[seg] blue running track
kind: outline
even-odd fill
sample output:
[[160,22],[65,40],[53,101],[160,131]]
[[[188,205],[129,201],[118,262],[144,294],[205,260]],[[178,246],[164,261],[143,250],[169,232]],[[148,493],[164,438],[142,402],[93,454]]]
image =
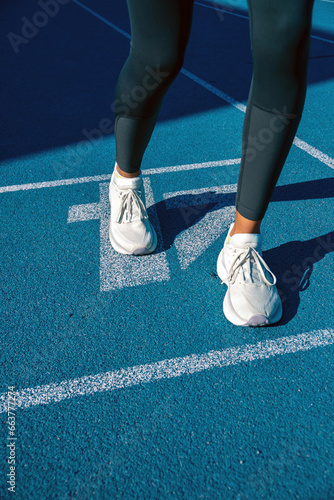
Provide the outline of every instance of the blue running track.
[[263,227],[265,259],[276,275],[284,309],[283,319],[275,326],[256,329],[235,327],[227,322],[221,309],[226,288],[216,275],[216,260],[233,217],[237,178],[240,164],[242,126],[252,70],[246,1],[195,2],[193,27],[184,66],[165,99],[154,134],[144,157],[143,172],[150,217],[158,232],[159,244],[155,254],[139,258],[115,254],[108,241],[108,182],[116,159],[111,108],[116,80],[129,50],[129,24],[125,2],[97,0],[2,1],[0,22],[2,33],[0,186],[1,290],[1,435],[2,445],[0,499],[118,499],[329,500],[334,498],[334,326],[333,273],[334,239],[333,219],[334,197],[334,2],[329,0],[315,0],[307,100],[301,124],[267,213]]

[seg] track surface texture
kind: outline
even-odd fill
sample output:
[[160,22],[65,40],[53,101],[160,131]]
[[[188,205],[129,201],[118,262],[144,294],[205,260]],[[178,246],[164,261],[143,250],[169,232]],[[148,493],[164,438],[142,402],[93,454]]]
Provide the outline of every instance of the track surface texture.
[[333,275],[334,240],[333,219],[334,169],[333,113],[334,61],[334,2],[315,0],[306,104],[297,135],[276,188],[263,225],[264,258],[276,275],[285,313],[277,325],[255,329],[235,327],[227,322],[221,309],[226,288],[216,274],[216,261],[233,216],[241,150],[241,133],[252,70],[247,9],[245,1],[195,2],[193,26],[183,69],[168,92],[142,165],[149,214],[159,236],[157,252],[142,258],[115,254],[108,241],[108,182],[116,160],[111,107],[116,80],[129,50],[129,23],[125,1],[59,0],[51,14],[41,14],[43,2],[2,0],[0,22],[2,33],[0,186],[1,292],[1,439],[2,445],[0,499],[177,499],[242,500],[273,499],[329,500],[334,498]]

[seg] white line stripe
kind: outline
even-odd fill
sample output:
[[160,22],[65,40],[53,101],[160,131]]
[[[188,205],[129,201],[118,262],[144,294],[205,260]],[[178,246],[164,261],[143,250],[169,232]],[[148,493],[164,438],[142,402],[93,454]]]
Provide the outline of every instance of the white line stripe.
[[85,221],[97,220],[101,218],[102,213],[101,206],[101,202],[99,203],[94,203],[83,205],[75,205],[70,207],[69,209],[67,223],[72,223],[76,222]]
[[114,29],[114,30],[118,32],[127,38],[131,40],[131,35],[106,19],[88,7],[77,0],[71,0],[76,4],[81,7],[106,24]]
[[[17,185],[6,186],[0,187],[0,194],[2,193],[13,192],[46,188],[58,187],[76,184],[95,182],[109,181],[111,177],[111,174],[104,174],[106,175],[101,175],[77,178],[65,179],[54,181],[49,181]],[[180,165],[142,170],[143,176],[190,170],[197,169],[240,164],[241,160],[240,158],[238,159],[232,159],[199,163]]]
[[[215,10],[216,11],[225,13],[248,20],[249,20],[249,16],[246,16],[218,7],[218,4],[214,7],[202,3],[196,2],[194,3],[197,5],[202,6],[207,8],[211,10]],[[334,44],[333,40],[320,37],[313,35],[311,35],[312,38],[332,44]],[[334,0],[321,0],[327,2],[334,3]]]
[[[328,346],[334,343],[334,329],[327,329],[309,332],[289,337],[285,337],[249,345],[245,345],[220,351],[213,351],[200,355],[191,355],[181,358],[175,358],[161,361],[156,363],[141,365],[116,371],[104,373],[37,387],[24,389],[16,393],[16,408],[26,408],[43,404],[50,404],[78,396],[87,396],[99,392],[104,392],[138,385],[154,381],[188,375],[215,368],[219,368],[260,359],[268,359],[276,356],[290,354],[315,348]],[[7,393],[2,393],[0,397],[0,413],[7,412]]]
[[85,177],[66,179],[59,180],[53,181],[49,181],[34,183],[6,186],[0,187],[0,193],[12,192],[30,190],[45,188],[57,187],[69,185],[85,183],[94,182],[101,182],[110,180],[112,174],[107,174],[105,175],[101,175]]
[[334,44],[334,41],[329,39],[327,39],[313,35],[312,34],[312,38],[322,41],[324,41],[331,44]]
[[162,167],[155,169],[146,169],[142,171],[142,175],[147,175],[167,173],[174,172],[191,170],[205,168],[234,165],[241,163],[241,157],[236,159],[231,159],[218,161],[214,161],[199,163],[181,165],[166,167]]
[[202,205],[207,204],[217,199],[217,195],[221,194],[232,193],[236,193],[237,189],[237,184],[231,184],[229,185],[215,186],[196,189],[186,190],[164,193],[163,197],[165,201],[165,205],[167,210],[174,208],[177,208],[181,206],[188,206],[186,205],[194,206],[194,197],[196,197],[196,205]]
[[232,97],[221,91],[217,88],[198,77],[189,71],[183,68],[180,72],[212,93],[219,97],[236,108],[245,113],[246,111],[246,105],[243,104],[237,101]]
[[[235,219],[235,203],[233,199],[233,205],[221,208],[217,208],[218,204],[214,210],[210,211],[200,218],[200,220],[186,229],[176,236],[174,242],[180,267],[182,270],[186,269],[192,264],[212,245],[226,232]],[[186,211],[186,207],[180,207],[180,213],[184,216],[185,220],[190,222],[196,213],[193,213],[196,206],[190,208],[190,212]],[[205,233],[205,238],[202,237]]]
[[[230,96],[224,93],[215,87],[206,82],[198,77],[192,73],[183,68],[180,72],[186,76],[202,86],[211,92],[227,102],[238,109],[244,112],[246,111],[246,106],[238,102]],[[84,5],[77,0],[73,0],[76,4],[82,7],[100,20],[101,20],[114,29],[128,38],[131,39],[131,35],[129,34],[112,23],[111,23],[106,19]]]
[[100,202],[84,205],[75,205],[70,207],[68,215],[68,223],[98,219],[100,220],[100,291],[103,292],[130,287],[143,285],[148,283],[166,281],[170,280],[170,274],[166,254],[163,250],[163,244],[160,227],[160,223],[156,213],[155,204],[152,190],[150,184],[150,180],[147,176],[144,180],[147,205],[148,209],[152,204],[152,212],[150,218],[154,224],[158,237],[158,248],[159,252],[148,256],[143,256],[138,259],[134,259],[130,256],[117,253],[110,244],[109,237],[109,183],[100,183]]
[[[81,183],[94,182],[98,182],[110,180],[111,174],[104,175],[76,178],[53,181],[15,185],[0,187],[0,193],[13,192],[35,189],[56,187]],[[184,75],[233,106],[243,112],[246,112],[246,106],[195,75],[184,68],[181,71]],[[225,160],[226,163],[220,162],[196,163],[196,164],[172,167],[163,167],[160,169],[149,169],[143,171],[143,175],[149,175],[175,171],[186,170],[193,168],[204,168],[212,166],[225,165],[240,163],[240,159],[234,160]],[[333,159],[305,142],[296,137],[294,141],[295,145],[320,161],[333,168]],[[114,29],[125,36],[130,37],[127,33],[97,14],[93,11],[76,0],[73,0],[77,5],[82,7]]]
[[[161,233],[160,224],[155,205],[155,202],[149,178],[145,176],[144,181],[144,186],[146,198],[146,205],[148,209],[151,207],[150,219],[156,230],[158,238],[158,245],[157,252],[137,258],[128,255],[124,255],[116,252],[112,247],[109,240],[109,185],[106,183],[100,185],[100,291],[103,292],[130,287],[136,287],[156,282],[168,281],[170,277],[169,267]],[[85,205],[80,206],[84,209]]]
[[[212,245],[228,228],[233,221],[235,216],[235,194],[237,190],[237,184],[230,185],[216,186],[197,189],[178,191],[163,194],[166,210],[177,208],[188,227],[175,237],[174,243],[177,253],[179,263],[182,270],[186,269]],[[198,215],[202,215],[196,224],[191,223]],[[215,206],[205,213],[206,208],[210,204]],[[205,232],[205,238],[202,237]]]
[[[224,100],[236,108],[240,110],[245,113],[246,111],[246,106],[240,103],[210,84],[199,78],[195,75],[188,71],[184,69],[180,70],[184,75],[188,77],[200,85]],[[326,154],[322,152],[316,148],[303,141],[297,137],[294,138],[293,144],[331,168],[333,168],[334,164],[334,160]]]
[[214,7],[204,4],[197,2],[194,3],[197,5],[202,6],[207,8],[213,10],[226,13],[229,14],[248,20],[249,18],[250,17],[246,16],[229,11],[219,7],[218,6]]
[[[244,104],[240,103],[230,96],[224,93],[217,88],[208,83],[187,70],[183,68],[181,72],[186,76],[209,91],[222,99],[241,111],[246,113],[246,107]],[[329,158],[330,162],[332,159],[320,151],[315,149],[311,145],[307,150],[305,147],[301,147],[300,144],[306,144],[305,142],[300,140],[297,137],[293,143],[322,162],[322,157]],[[105,19],[100,16],[96,14],[96,17],[105,22],[110,26],[114,27],[114,25]],[[309,152],[311,151],[318,151],[317,156]],[[76,0],[74,0],[77,4],[82,6],[83,5]],[[324,41],[328,41],[330,43],[334,43],[330,40],[323,39]],[[95,15],[95,13],[89,9],[86,9],[90,12]],[[115,28],[119,32],[123,31],[116,27]],[[124,32],[126,36],[131,38],[130,35]],[[328,164],[327,160],[322,163]]]
[[308,153],[310,155],[317,159],[331,168],[334,169],[334,159],[330,157],[324,153],[314,147],[303,141],[297,137],[295,137],[294,142],[293,140],[294,145]]

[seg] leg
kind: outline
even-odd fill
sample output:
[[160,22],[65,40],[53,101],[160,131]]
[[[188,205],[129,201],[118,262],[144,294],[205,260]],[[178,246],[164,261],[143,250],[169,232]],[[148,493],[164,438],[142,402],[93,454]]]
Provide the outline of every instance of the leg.
[[260,232],[261,220],[257,221],[253,221],[248,219],[244,217],[236,210],[235,221],[232,229],[229,236],[234,236],[232,235],[240,233],[255,234],[259,234]]
[[250,13],[251,38],[254,64],[254,71],[244,125],[242,159],[238,185],[235,225],[231,227],[223,248],[218,258],[217,273],[228,286],[223,305],[225,315],[234,325],[257,326],[278,322],[282,314],[282,305],[275,285],[276,278],[263,260],[261,252],[262,238],[260,234],[260,226],[279,176],[293,141],[301,116],[305,98],[307,69],[313,0],[248,0]]
[[117,167],[111,179],[109,195],[111,210],[109,233],[111,244],[116,251],[125,254],[146,254],[154,251],[157,244],[157,237],[153,227],[150,223],[146,210],[143,183],[140,173],[141,161],[153,131],[163,98],[182,66],[191,26],[193,0],[127,0],[131,25],[132,38],[129,56],[121,72],[116,87],[114,106],[115,120],[116,159]]
[[164,95],[182,67],[185,52],[190,33],[192,18],[193,0],[127,0],[130,18],[132,38],[129,56],[121,72],[116,86],[114,106],[115,120],[116,160],[121,174],[139,175],[142,158],[153,131]]
[[239,214],[248,220],[260,223],[264,216],[274,189],[295,136],[301,117],[305,99],[313,0],[279,0],[248,0],[249,4],[252,49],[254,62],[253,77],[244,125],[242,159],[238,187],[236,208]]

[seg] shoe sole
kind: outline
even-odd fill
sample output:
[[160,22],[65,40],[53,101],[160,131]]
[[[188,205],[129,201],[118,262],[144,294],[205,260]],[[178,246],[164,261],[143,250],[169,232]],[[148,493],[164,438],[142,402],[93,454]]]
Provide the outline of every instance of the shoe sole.
[[224,266],[221,258],[223,250],[222,250],[219,255],[217,262],[217,274],[221,279],[223,283],[227,285],[228,289],[225,296],[223,303],[223,311],[226,319],[236,326],[251,326],[255,327],[264,326],[277,323],[281,319],[283,311],[281,301],[277,308],[273,314],[269,317],[267,317],[261,313],[253,315],[252,317],[247,320],[239,316],[233,307],[230,298],[229,289],[229,285],[224,279],[228,274]]
[[109,239],[111,244],[115,251],[121,254],[128,255],[146,255],[152,253],[156,249],[157,245],[157,236],[155,231],[153,227],[151,226],[152,231],[154,238],[152,244],[149,248],[145,248],[141,247],[137,248],[133,251],[130,251],[118,244],[113,237],[110,228],[109,229]]

